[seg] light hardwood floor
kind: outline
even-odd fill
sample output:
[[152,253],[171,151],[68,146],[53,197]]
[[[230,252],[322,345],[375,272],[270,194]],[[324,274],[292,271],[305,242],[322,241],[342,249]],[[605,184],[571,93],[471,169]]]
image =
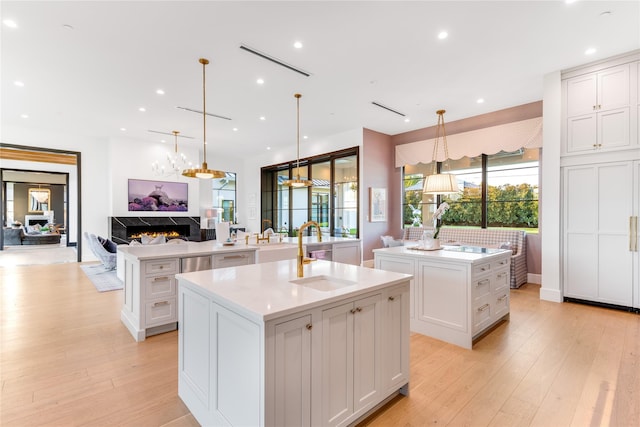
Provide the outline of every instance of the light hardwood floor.
[[[576,304],[557,304],[539,300],[539,286],[530,284],[511,292],[512,317],[476,343],[473,350],[467,350],[416,334],[411,336],[411,371],[410,396],[396,399],[362,424],[369,426],[640,426],[640,315]],[[141,343],[135,343],[119,319],[122,291],[98,293],[76,263],[0,268],[1,290],[1,378],[0,423],[3,427],[24,426],[198,426],[177,395],[177,333],[173,332],[152,337]]]

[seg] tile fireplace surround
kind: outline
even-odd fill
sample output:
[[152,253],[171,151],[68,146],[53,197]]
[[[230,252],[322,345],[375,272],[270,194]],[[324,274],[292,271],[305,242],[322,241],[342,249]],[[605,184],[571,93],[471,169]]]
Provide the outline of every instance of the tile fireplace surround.
[[137,232],[146,230],[150,232],[157,231],[178,231],[181,237],[191,241],[200,241],[200,217],[110,217],[110,239],[117,244],[127,244],[133,239],[129,237],[133,228]]

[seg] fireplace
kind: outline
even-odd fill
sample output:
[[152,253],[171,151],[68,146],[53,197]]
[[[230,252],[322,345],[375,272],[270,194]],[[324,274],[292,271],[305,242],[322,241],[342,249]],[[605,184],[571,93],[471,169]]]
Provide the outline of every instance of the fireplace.
[[181,238],[192,241],[201,241],[199,218],[193,217],[110,217],[110,232],[111,240],[118,244],[127,244],[133,240],[139,240],[139,236],[143,233],[153,237],[160,235],[164,235],[170,238]]

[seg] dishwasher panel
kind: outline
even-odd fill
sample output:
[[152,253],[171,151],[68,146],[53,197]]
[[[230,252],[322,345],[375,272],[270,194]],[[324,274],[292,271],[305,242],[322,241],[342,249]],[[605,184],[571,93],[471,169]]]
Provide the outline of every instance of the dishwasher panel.
[[180,272],[183,273],[212,269],[212,261],[211,256],[202,256],[198,257],[181,258]]

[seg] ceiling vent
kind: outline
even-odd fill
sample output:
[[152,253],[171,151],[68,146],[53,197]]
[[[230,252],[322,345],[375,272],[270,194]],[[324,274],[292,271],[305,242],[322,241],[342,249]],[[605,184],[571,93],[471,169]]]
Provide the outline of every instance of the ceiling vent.
[[376,106],[378,107],[394,113],[403,117],[406,117],[406,115],[398,111],[386,106],[374,101],[371,102],[371,103]]
[[307,77],[311,77],[311,74],[303,70],[286,63],[276,58],[265,53],[263,53],[253,48],[249,47],[245,45],[240,45],[240,49],[244,50],[255,55],[279,65],[290,70],[298,73],[303,75]]
[[[176,108],[191,112],[197,113],[199,114],[203,114],[203,110],[198,110],[185,107],[177,106]],[[228,117],[214,114],[210,113],[206,112],[208,113],[204,113],[208,116],[211,116],[217,118],[231,121],[232,119]]]

